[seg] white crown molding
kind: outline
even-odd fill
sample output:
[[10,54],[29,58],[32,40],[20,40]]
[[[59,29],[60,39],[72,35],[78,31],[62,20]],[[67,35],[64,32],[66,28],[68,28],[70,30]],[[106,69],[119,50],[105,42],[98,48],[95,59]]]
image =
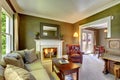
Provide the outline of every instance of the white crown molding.
[[50,17],[47,16],[47,17],[43,15],[37,14],[32,12],[26,11],[20,8],[16,1],[17,0],[11,0],[11,1],[17,12],[23,14],[30,15],[38,17],[50,19],[64,22],[71,23],[72,23],[72,24],[77,22],[90,16],[100,12],[106,9],[111,7],[120,3],[120,0],[115,0],[109,3],[102,7],[100,7],[100,8],[90,12],[89,10],[89,13],[88,11],[86,15],[78,17],[79,18],[73,19],[75,20],[69,19],[65,20],[56,18]]
[[[98,9],[97,9],[93,12],[87,13],[89,14],[83,17],[77,21],[75,22],[77,22],[90,16],[100,12],[105,10],[106,9],[107,9],[120,3],[120,0],[114,0],[113,2],[109,3],[106,5]],[[112,16],[112,15],[111,14],[111,16]]]
[[21,11],[23,12],[19,12],[19,13],[32,16],[43,18],[52,20],[64,22],[69,23],[74,23],[69,21],[64,20],[51,17],[47,17],[43,15],[35,14],[37,13],[32,13],[28,11]]
[[13,11],[10,7],[6,1],[7,0],[0,0],[0,4],[3,9],[11,16],[13,16],[14,12]]
[[20,8],[21,7],[17,4],[16,0],[10,0],[11,3],[14,7],[16,11],[16,12],[20,13],[18,12],[23,12],[24,10]]

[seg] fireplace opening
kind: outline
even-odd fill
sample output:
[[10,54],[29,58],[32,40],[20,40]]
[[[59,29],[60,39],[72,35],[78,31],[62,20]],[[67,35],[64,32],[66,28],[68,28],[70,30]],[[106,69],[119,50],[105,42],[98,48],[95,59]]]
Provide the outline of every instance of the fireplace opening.
[[51,59],[57,57],[57,48],[43,48],[43,59]]

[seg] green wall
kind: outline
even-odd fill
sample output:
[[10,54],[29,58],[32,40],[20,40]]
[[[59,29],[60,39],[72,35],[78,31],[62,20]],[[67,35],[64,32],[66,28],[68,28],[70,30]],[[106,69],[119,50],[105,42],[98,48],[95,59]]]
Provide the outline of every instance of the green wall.
[[[22,49],[29,48],[27,49],[34,48],[35,48],[35,40],[34,42],[35,34],[36,32],[40,32],[40,22],[42,22],[56,24],[60,25],[60,32],[64,35],[63,40],[64,38],[64,44],[63,42],[65,48],[66,43],[67,44],[68,44],[72,43],[73,37],[72,38],[73,32],[73,28],[74,30],[73,25],[73,24],[63,22],[57,21],[52,20],[43,18],[36,17],[20,14],[19,13],[20,18],[19,27],[19,47],[20,51]],[[63,51],[65,51],[64,49]]]
[[43,18],[36,17],[20,14],[18,15],[20,15],[19,30],[19,49],[32,48],[34,48],[35,47],[34,36],[35,33],[40,31],[40,22],[43,22],[56,24],[60,25],[60,30],[63,35],[64,33],[64,47],[66,44],[73,43],[73,38],[72,36],[74,31],[75,33],[75,29],[79,34],[78,30],[79,32],[79,26],[84,24],[87,23],[103,18],[110,16],[112,16],[115,18],[112,21],[111,26],[111,30],[112,32],[111,37],[116,38],[120,37],[120,4],[119,4],[115,6],[114,6],[103,11],[87,18],[77,22],[73,24],[57,21]]
[[103,18],[108,16],[112,16],[115,18],[112,20],[111,27],[111,33],[112,31],[111,36],[112,38],[116,38],[120,37],[120,4],[117,5],[112,7],[105,10],[94,15],[82,20],[75,23],[74,26],[77,31],[79,27],[79,26],[93,21]]

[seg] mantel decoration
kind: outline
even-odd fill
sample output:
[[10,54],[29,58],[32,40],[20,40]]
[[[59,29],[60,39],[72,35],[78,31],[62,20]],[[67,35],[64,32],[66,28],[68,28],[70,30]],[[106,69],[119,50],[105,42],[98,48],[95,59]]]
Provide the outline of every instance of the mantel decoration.
[[41,33],[37,32],[35,34],[35,39],[40,39],[40,34]]
[[60,39],[63,40],[64,34],[60,33]]

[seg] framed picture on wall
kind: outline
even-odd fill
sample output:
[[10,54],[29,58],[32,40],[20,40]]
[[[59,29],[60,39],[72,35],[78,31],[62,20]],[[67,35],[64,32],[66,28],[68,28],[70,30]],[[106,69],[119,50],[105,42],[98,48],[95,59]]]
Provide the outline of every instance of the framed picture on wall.
[[59,28],[60,26],[56,24],[46,23],[40,22],[40,37],[44,39],[59,39]]
[[109,48],[114,49],[120,49],[120,40],[109,40]]

